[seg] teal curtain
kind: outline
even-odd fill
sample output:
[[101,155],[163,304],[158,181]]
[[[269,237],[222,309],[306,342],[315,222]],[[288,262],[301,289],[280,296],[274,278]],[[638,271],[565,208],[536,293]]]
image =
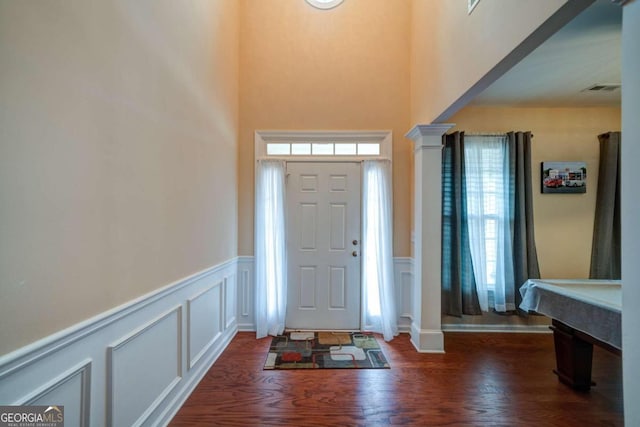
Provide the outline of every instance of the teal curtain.
[[533,203],[532,198],[533,191],[531,167],[531,151],[532,137],[531,132],[507,132],[509,148],[509,179],[511,186],[509,194],[513,226],[512,230],[513,246],[514,280],[516,307],[520,306],[521,296],[518,290],[528,279],[540,278],[540,272],[535,241]]
[[598,136],[600,148],[599,172],[591,256],[590,279],[621,279],[621,230],[620,207],[620,154],[621,132],[609,132]]
[[448,315],[459,316],[463,314],[476,315],[482,314],[479,303],[471,256],[468,231],[464,165],[464,132],[456,132],[452,134],[443,136],[442,191],[442,239],[441,243],[442,255],[441,263],[442,271],[442,313]]

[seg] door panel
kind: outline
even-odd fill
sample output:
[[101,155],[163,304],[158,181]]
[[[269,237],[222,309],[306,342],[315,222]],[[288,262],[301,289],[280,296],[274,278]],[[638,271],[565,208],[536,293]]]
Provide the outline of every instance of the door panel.
[[288,300],[286,326],[290,329],[345,329],[358,330],[360,326],[360,184],[360,163],[326,163],[288,162],[287,167],[287,233],[288,255]]
[[347,205],[342,203],[340,204],[330,204],[330,240],[329,249],[332,251],[344,251],[346,247],[345,245],[347,228],[346,217]]
[[317,204],[313,203],[301,203],[299,206],[300,225],[301,229],[299,230],[300,240],[300,250],[313,251],[317,249],[316,245],[317,223],[316,219],[317,215]]
[[299,293],[299,307],[302,309],[316,309],[316,266],[302,266],[298,268],[300,272]]
[[329,302],[329,307],[332,309],[345,309],[347,304],[346,303],[347,299],[346,294],[347,289],[346,282],[346,272],[344,267],[330,267],[330,282],[329,291],[330,295]]

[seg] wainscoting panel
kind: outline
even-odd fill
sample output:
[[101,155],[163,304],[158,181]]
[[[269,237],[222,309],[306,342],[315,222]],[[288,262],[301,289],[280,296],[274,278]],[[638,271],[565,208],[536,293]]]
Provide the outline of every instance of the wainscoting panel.
[[65,426],[165,426],[238,331],[238,308],[237,285],[238,259],[233,259],[186,278],[32,344],[0,358],[0,404],[18,404],[65,405]]
[[394,279],[396,291],[396,303],[398,320],[398,328],[400,332],[410,333],[412,325],[414,309],[413,296],[414,281],[413,276],[413,258],[408,258],[394,257]]
[[55,402],[55,404],[64,406],[65,420],[68,425],[90,426],[90,385],[91,361],[87,360],[80,365],[63,374],[58,378],[49,383],[44,385],[41,389],[34,392],[34,395],[18,403],[22,405],[40,405],[44,406]]
[[237,306],[238,292],[236,284],[237,282],[237,275],[225,278],[224,284],[225,306],[225,329],[227,329],[235,324],[237,319]]
[[139,426],[175,387],[182,377],[181,353],[182,345],[181,329],[182,311],[180,305],[147,325],[120,340],[115,344],[108,347],[107,386],[108,426]]
[[192,298],[188,300],[188,369],[192,369],[210,347],[222,336],[222,314],[219,310],[216,312],[216,307],[221,307],[223,282],[219,282]]
[[254,256],[243,256],[238,258],[238,273],[237,277],[239,281],[238,298],[238,329],[241,331],[256,331],[254,312],[255,290],[254,267]]

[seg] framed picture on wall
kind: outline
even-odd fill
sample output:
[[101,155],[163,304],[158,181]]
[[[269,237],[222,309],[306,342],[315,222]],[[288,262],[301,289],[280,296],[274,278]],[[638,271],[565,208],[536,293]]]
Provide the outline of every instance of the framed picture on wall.
[[541,162],[541,193],[557,194],[580,193],[586,193],[587,175],[586,162]]

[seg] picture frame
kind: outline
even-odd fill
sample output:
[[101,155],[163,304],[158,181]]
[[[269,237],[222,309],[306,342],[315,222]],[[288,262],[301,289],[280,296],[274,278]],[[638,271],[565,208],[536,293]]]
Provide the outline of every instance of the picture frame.
[[547,161],[541,163],[541,193],[546,194],[582,194],[586,193],[587,181],[587,171],[586,162],[574,161]]

